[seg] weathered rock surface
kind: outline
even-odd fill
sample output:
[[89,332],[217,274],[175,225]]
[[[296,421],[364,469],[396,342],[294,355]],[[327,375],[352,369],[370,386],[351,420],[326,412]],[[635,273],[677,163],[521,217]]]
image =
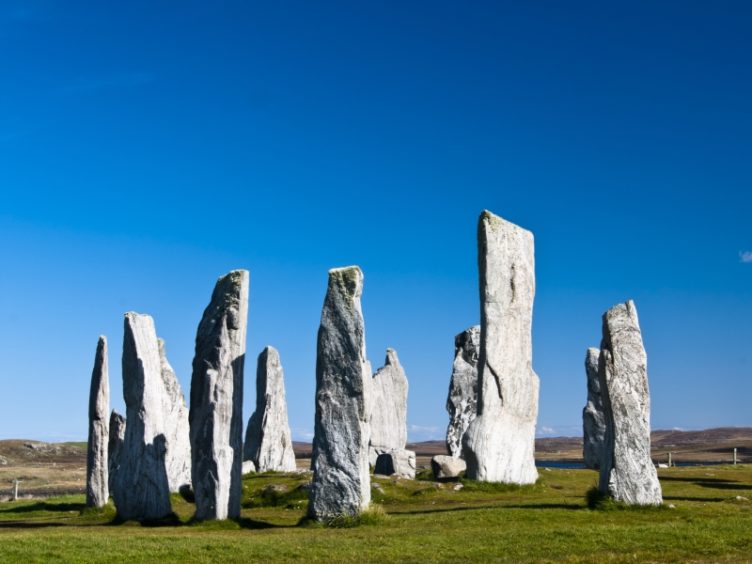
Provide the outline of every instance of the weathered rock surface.
[[188,411],[183,393],[176,375],[167,359],[164,340],[158,338],[162,382],[164,387],[163,402],[163,410],[164,432],[166,444],[165,462],[170,491],[177,494],[182,486],[191,484],[191,461],[189,432]]
[[296,470],[296,465],[288,419],[284,379],[284,375],[278,351],[272,347],[266,347],[258,357],[256,381],[256,409],[249,420],[244,448],[244,460],[252,460],[258,472],[272,471],[291,472]]
[[241,473],[243,475],[251,474],[256,472],[256,467],[252,460],[246,460],[242,462]]
[[363,275],[358,266],[330,269],[327,292],[323,306],[317,346],[315,433],[313,444],[312,463],[314,474],[308,513],[312,518],[323,521],[336,516],[357,514],[368,507],[371,496],[368,454],[371,410],[371,368],[366,358],[365,331],[360,302],[363,285]]
[[89,420],[89,425],[87,451],[87,469],[86,504],[90,507],[103,507],[109,499],[108,443],[109,439],[109,387],[107,342],[106,337],[100,336],[98,341],[91,381],[88,412]]
[[385,366],[376,371],[372,379],[372,410],[370,424],[371,431],[369,461],[373,465],[379,453],[405,449],[407,438],[407,422],[406,418],[407,408],[408,383],[404,370],[394,349],[389,348],[386,352]]
[[205,310],[197,331],[193,368],[189,417],[192,461],[192,480],[196,504],[196,518],[200,520],[236,518],[240,515],[242,456],[242,411],[243,377],[247,323],[249,273],[245,270],[235,270],[218,279],[209,304]]
[[435,455],[431,461],[431,467],[435,479],[442,479],[455,478],[459,477],[462,472],[466,471],[467,465],[463,459],[445,455]]
[[588,390],[587,403],[583,410],[583,458],[586,468],[596,469],[600,468],[600,460],[603,452],[606,429],[606,425],[598,371],[600,350],[596,348],[588,348],[585,363]]
[[538,408],[539,380],[532,368],[531,324],[535,287],[533,234],[485,210],[480,216],[478,230],[481,312],[478,406],[476,418],[471,422],[463,439],[463,454],[467,462],[467,476],[475,480],[520,484],[533,484],[538,477],[534,460],[534,441]]
[[117,476],[121,463],[123,446],[125,437],[126,422],[126,418],[113,410],[110,415],[109,428],[108,455],[109,491],[113,492],[116,486]]
[[124,519],[151,520],[162,518],[171,513],[170,492],[165,463],[166,444],[163,410],[164,389],[162,381],[160,355],[154,323],[150,316],[130,312],[125,314],[125,328],[122,363],[123,385],[127,422],[122,452],[113,495],[119,516]]
[[601,461],[599,487],[601,492],[629,505],[660,505],[662,501],[662,491],[650,454],[650,403],[647,372],[647,358],[643,344],[637,312],[632,300],[616,305],[603,315],[603,337],[599,362],[599,376],[606,423],[605,447]]
[[474,326],[455,336],[455,355],[446,406],[450,419],[446,436],[447,449],[453,457],[462,457],[462,438],[477,412],[478,380],[478,361],[480,349],[480,326]]
[[379,454],[374,466],[374,474],[379,474],[387,476],[396,475],[403,478],[414,479],[416,471],[416,457],[415,452],[403,449],[398,449]]

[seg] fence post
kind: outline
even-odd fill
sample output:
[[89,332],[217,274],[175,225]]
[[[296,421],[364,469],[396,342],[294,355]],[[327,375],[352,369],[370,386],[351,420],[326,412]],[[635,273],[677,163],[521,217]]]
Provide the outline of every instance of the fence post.
[[733,464],[736,465],[737,463],[737,449],[738,448],[734,447],[733,452]]

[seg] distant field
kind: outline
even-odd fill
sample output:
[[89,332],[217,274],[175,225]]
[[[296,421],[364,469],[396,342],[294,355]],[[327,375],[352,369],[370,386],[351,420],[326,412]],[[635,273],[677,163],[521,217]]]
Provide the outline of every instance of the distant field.
[[232,562],[297,560],[316,561],[426,562],[445,561],[628,561],[632,562],[749,561],[752,549],[752,465],[660,469],[659,473],[667,507],[646,509],[587,509],[585,494],[596,482],[596,473],[588,470],[543,470],[538,485],[523,488],[466,482],[438,484],[428,480],[375,479],[373,489],[374,503],[383,510],[356,527],[334,528],[301,523],[307,507],[306,493],[299,487],[311,478],[306,474],[276,474],[252,475],[245,478],[242,519],[238,522],[189,524],[194,507],[177,496],[172,499],[176,517],[170,524],[143,526],[133,523],[113,524],[114,509],[111,505],[101,511],[84,509],[82,495],[0,504],[0,562],[76,561],[81,562]]

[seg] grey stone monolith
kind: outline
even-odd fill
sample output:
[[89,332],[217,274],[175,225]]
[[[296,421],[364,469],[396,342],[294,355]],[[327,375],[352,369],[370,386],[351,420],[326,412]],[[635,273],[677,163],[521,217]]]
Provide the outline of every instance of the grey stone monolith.
[[218,279],[209,304],[205,310],[197,331],[191,388],[191,396],[189,416],[192,463],[192,479],[196,505],[196,520],[238,518],[240,514],[242,462],[242,412],[243,376],[246,342],[249,282],[249,272],[245,270],[234,270]]
[[244,447],[244,460],[253,461],[256,471],[261,472],[271,471],[292,472],[296,470],[296,464],[288,418],[283,370],[278,351],[273,347],[267,346],[259,356],[257,363],[256,386],[256,408],[249,420]]
[[463,439],[463,452],[467,465],[467,476],[475,480],[516,484],[533,484],[538,476],[534,459],[535,429],[538,411],[539,379],[532,367],[532,352],[531,333],[533,301],[535,292],[534,245],[532,233],[485,210],[480,216],[478,228],[478,254],[480,277],[481,318],[478,405],[476,418],[471,422]]
[[111,493],[114,491],[117,480],[117,476],[121,463],[123,446],[125,437],[126,422],[126,418],[118,413],[113,409],[110,415],[109,426],[108,457],[109,489]]
[[583,461],[587,468],[596,469],[600,468],[600,460],[603,452],[606,429],[606,425],[598,371],[600,350],[596,348],[588,348],[586,355],[585,364],[588,392],[586,405],[583,409]]
[[480,349],[480,326],[473,326],[459,334],[455,338],[455,355],[446,406],[450,419],[446,435],[447,449],[452,457],[462,457],[462,438],[477,412],[478,380],[478,361]]
[[164,389],[162,379],[159,349],[154,323],[151,316],[130,312],[125,314],[122,364],[123,390],[126,407],[127,425],[113,495],[118,514],[123,520],[155,520],[171,514],[170,491],[165,463],[166,443],[163,407]]
[[107,502],[109,498],[108,445],[109,437],[109,387],[107,342],[106,337],[100,336],[98,341],[91,381],[88,412],[89,420],[89,427],[87,449],[87,467],[86,504],[90,507],[103,507]]
[[165,462],[170,491],[174,493],[180,492],[180,487],[191,484],[191,461],[188,414],[184,396],[176,375],[167,359],[164,339],[158,339],[162,381],[164,389],[163,400],[163,410],[164,432],[166,444]]
[[370,502],[370,481],[368,451],[370,435],[371,395],[371,367],[366,359],[365,332],[360,300],[363,287],[363,275],[359,267],[353,266],[330,270],[327,291],[323,307],[317,345],[315,432],[313,443],[312,464],[314,475],[310,494],[309,515],[316,520],[325,521],[338,516],[355,515],[367,508]]
[[607,310],[603,317],[603,336],[599,361],[599,376],[606,423],[605,445],[600,466],[599,488],[601,492],[629,505],[660,505],[662,501],[662,491],[651,457],[650,418],[650,402],[647,371],[647,357],[644,347],[637,312],[632,300]]

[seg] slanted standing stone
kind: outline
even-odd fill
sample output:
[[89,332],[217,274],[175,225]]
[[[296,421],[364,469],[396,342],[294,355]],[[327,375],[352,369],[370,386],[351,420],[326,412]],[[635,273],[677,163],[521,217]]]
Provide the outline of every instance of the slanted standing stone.
[[242,411],[243,377],[247,324],[249,273],[245,270],[234,270],[218,279],[209,304],[205,310],[197,331],[191,388],[191,396],[189,416],[192,463],[192,477],[196,506],[197,520],[239,518],[240,512],[242,457]]
[[474,480],[520,484],[533,484],[538,478],[534,460],[534,441],[538,408],[539,380],[532,367],[531,323],[535,287],[533,234],[485,210],[480,216],[478,230],[481,310],[478,413],[470,425],[463,440],[463,451],[467,464],[467,476]]
[[365,332],[360,300],[363,286],[363,275],[359,267],[353,266],[330,270],[327,292],[323,307],[317,345],[315,432],[313,444],[312,465],[314,476],[310,495],[309,514],[312,518],[322,521],[341,515],[355,515],[367,508],[370,502],[370,482],[368,452],[370,434],[371,396],[371,367],[366,359]]
[[108,416],[109,406],[109,388],[107,342],[106,337],[100,336],[98,341],[91,381],[89,401],[89,426],[87,456],[87,473],[86,502],[88,507],[103,507],[109,499],[108,458],[109,424]]
[[598,369],[600,350],[596,348],[588,348],[585,363],[588,390],[587,403],[583,410],[583,458],[586,468],[596,469],[600,468],[600,459],[603,452],[606,426]]
[[121,464],[126,425],[126,418],[113,410],[110,415],[109,428],[108,455],[109,487],[109,491],[113,492],[116,486],[117,480],[117,474]]
[[452,457],[462,457],[462,438],[477,412],[478,380],[478,361],[480,345],[480,326],[474,326],[455,336],[455,356],[446,407],[450,417],[446,438],[447,449]]
[[163,413],[163,389],[159,348],[153,320],[150,316],[130,312],[125,314],[125,329],[122,360],[123,390],[126,407],[127,424],[122,452],[113,495],[118,514],[122,519],[149,520],[159,519],[171,514],[170,492],[165,463],[166,443]]
[[662,490],[650,454],[650,403],[647,372],[647,359],[643,343],[636,309],[632,300],[616,305],[603,315],[603,337],[599,362],[599,376],[606,423],[605,447],[601,461],[599,487],[601,492],[629,505],[660,505],[662,501]]
[[284,379],[284,375],[278,351],[270,346],[265,348],[258,357],[256,383],[256,409],[249,420],[244,448],[244,460],[253,462],[256,471],[260,472],[271,471],[292,472],[296,470],[296,465],[288,419]]
[[176,375],[167,359],[164,339],[158,339],[162,381],[164,388],[163,402],[164,424],[164,432],[166,440],[166,451],[165,461],[170,491],[174,493],[178,492],[182,486],[191,484],[191,462],[188,413],[183,393]]

